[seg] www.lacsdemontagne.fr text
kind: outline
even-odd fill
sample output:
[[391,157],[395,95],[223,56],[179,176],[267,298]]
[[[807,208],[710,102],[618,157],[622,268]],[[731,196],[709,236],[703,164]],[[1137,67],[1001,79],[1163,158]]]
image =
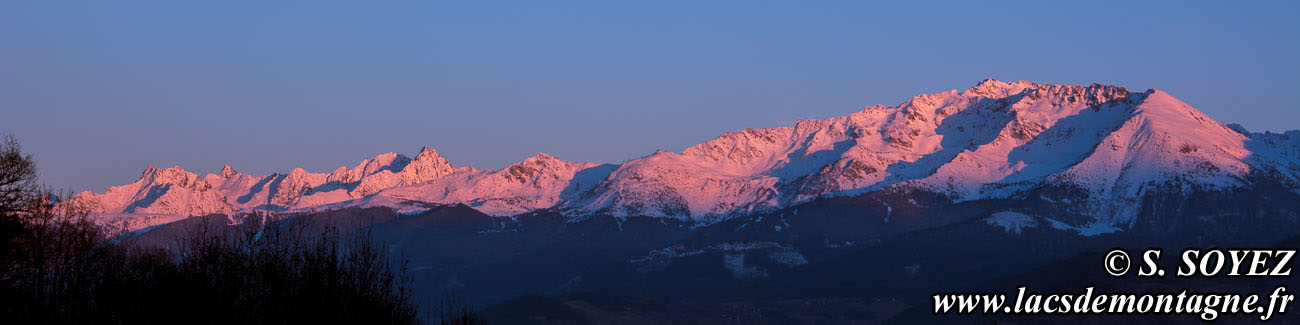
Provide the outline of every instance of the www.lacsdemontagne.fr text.
[[1030,293],[1025,285],[1017,288],[1014,301],[1008,301],[1007,294],[980,294],[962,293],[936,294],[932,296],[934,303],[934,315],[958,314],[963,315],[978,314],[1035,315],[1197,315],[1203,320],[1212,321],[1225,314],[1258,314],[1260,321],[1266,321],[1276,316],[1287,312],[1296,295],[1283,286],[1278,286],[1270,294],[1246,293],[1199,293],[1186,290],[1174,293],[1098,293],[1091,286],[1078,293]]

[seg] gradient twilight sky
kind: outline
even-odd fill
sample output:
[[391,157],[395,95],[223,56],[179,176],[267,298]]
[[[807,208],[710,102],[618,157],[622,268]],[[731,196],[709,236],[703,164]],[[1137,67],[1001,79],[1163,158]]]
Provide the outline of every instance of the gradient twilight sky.
[[879,4],[833,1],[524,1],[405,2],[243,1],[106,1],[72,4],[53,1],[6,1],[0,4],[0,133],[13,133],[37,159],[43,181],[55,187],[99,191],[135,180],[147,165],[180,166],[198,173],[214,173],[227,162],[241,172],[263,174],[301,167],[322,173],[390,150],[413,156],[424,144],[437,149],[454,164],[497,169],[541,151],[566,159],[617,163],[662,149],[676,151],[731,130],[789,125],[797,119],[841,116],[872,104],[896,105],[916,94],[968,88],[984,78],[1078,84],[1109,83],[1137,90],[1160,87],[1223,122],[1238,122],[1256,131],[1300,129],[1300,2],[1112,2],[959,2]]

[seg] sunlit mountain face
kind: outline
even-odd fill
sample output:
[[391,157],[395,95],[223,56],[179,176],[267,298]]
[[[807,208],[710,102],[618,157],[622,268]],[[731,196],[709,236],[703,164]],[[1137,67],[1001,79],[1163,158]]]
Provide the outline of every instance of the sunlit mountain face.
[[497,171],[453,166],[433,149],[425,147],[413,157],[389,152],[327,173],[295,169],[287,173],[256,176],[242,174],[227,165],[219,174],[198,175],[177,167],[162,169],[149,166],[135,183],[113,187],[103,193],[82,192],[71,201],[90,207],[104,223],[116,223],[132,230],[198,215],[254,211],[299,212],[355,207],[389,207],[402,212],[419,212],[431,206],[462,204],[493,217],[507,217],[540,210],[555,211],[574,221],[593,215],[661,217],[708,224],[747,215],[764,213],[824,198],[854,196],[875,192],[926,192],[950,203],[1039,195],[1048,204],[1070,213],[1057,224],[1086,235],[1113,232],[1133,227],[1146,199],[1172,192],[1230,192],[1269,182],[1293,191],[1300,182],[1300,142],[1294,133],[1252,133],[1239,126],[1221,124],[1161,90],[1133,92],[1121,87],[1057,85],[1020,81],[1008,83],[989,78],[966,90],[918,95],[895,107],[873,106],[836,118],[797,121],[793,126],[730,132],[677,153],[662,151],[616,164],[572,162],[541,153]]
[[[390,152],[325,174],[296,169],[286,174],[245,175],[228,166],[219,173],[200,176],[180,168],[147,168],[138,181],[98,193],[84,192],[65,202],[92,209],[95,221],[121,232],[124,243],[165,247],[192,226],[249,227],[302,223],[331,224],[346,232],[365,231],[411,262],[417,299],[433,300],[447,292],[457,292],[497,322],[606,323],[629,319],[703,323],[880,322],[910,323],[927,320],[930,293],[962,289],[1000,290],[1021,285],[1066,289],[1091,285],[1129,290],[1135,282],[1121,282],[1092,267],[1103,251],[1116,247],[1271,247],[1295,242],[1300,215],[1300,132],[1253,133],[1238,125],[1223,125],[1159,89],[1137,92],[1109,85],[1074,86],[986,80],[971,88],[916,96],[895,107],[873,106],[840,117],[799,121],[791,126],[730,132],[680,152],[661,151],[617,164],[572,162],[541,153],[496,171],[453,165],[429,147],[412,157]],[[1256,281],[1212,283],[1223,290],[1255,290]],[[1140,291],[1187,285],[1181,282],[1146,281]]]

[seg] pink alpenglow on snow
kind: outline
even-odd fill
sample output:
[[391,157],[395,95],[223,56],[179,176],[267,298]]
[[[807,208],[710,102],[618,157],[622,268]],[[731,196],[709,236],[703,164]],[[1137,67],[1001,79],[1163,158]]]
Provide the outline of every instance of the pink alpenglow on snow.
[[464,204],[491,215],[509,216],[539,209],[555,209],[576,217],[599,213],[620,216],[639,215],[687,219],[706,222],[783,207],[825,197],[859,194],[877,190],[919,190],[942,194],[954,201],[1004,198],[1044,184],[1074,188],[1085,194],[1078,213],[1094,218],[1088,229],[1110,231],[1130,222],[1145,187],[1172,182],[1184,187],[1214,190],[1246,185],[1251,172],[1269,172],[1292,184],[1300,184],[1300,134],[1251,133],[1238,126],[1225,126],[1159,89],[1135,93],[1121,87],[1094,84],[1089,86],[1041,84],[1025,81],[1007,83],[989,78],[966,90],[918,95],[895,107],[873,106],[840,117],[799,121],[791,126],[730,132],[678,152],[661,151],[617,165],[566,161],[541,153],[496,171],[452,166],[432,148],[423,148],[414,158],[391,152],[324,174],[295,169],[286,174],[245,175],[227,166],[219,173],[199,176],[179,168],[147,168],[137,182],[108,189],[105,193],[83,192],[70,201],[90,205],[103,221],[120,222],[135,229],[188,216],[256,210],[303,211],[358,206],[385,206],[408,212],[444,204]]

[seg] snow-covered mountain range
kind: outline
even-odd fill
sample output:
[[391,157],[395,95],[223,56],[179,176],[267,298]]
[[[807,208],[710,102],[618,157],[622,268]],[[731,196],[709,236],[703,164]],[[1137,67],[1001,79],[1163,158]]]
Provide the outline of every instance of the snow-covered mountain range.
[[358,206],[390,206],[406,212],[457,202],[491,215],[508,216],[540,209],[552,209],[576,217],[594,214],[669,217],[708,222],[788,206],[830,196],[854,195],[879,190],[933,192],[957,201],[1004,198],[1047,186],[1066,190],[1076,212],[1093,218],[1093,227],[1119,227],[1131,221],[1140,200],[1151,188],[1224,191],[1266,179],[1300,192],[1300,132],[1252,133],[1239,126],[1222,124],[1161,90],[1133,92],[1121,87],[1094,84],[1089,86],[1042,84],[1024,81],[1010,83],[988,79],[969,89],[916,96],[895,107],[873,106],[840,117],[799,121],[791,126],[730,132],[678,152],[661,151],[618,164],[570,162],[541,153],[497,171],[452,166],[432,148],[423,148],[414,158],[390,152],[329,173],[314,173],[298,168],[286,174],[245,175],[227,166],[219,173],[201,176],[178,167],[162,169],[149,166],[136,182],[110,188],[105,193],[82,192],[68,202],[87,206],[105,220],[131,220],[130,229],[196,215],[256,210],[306,211]]

